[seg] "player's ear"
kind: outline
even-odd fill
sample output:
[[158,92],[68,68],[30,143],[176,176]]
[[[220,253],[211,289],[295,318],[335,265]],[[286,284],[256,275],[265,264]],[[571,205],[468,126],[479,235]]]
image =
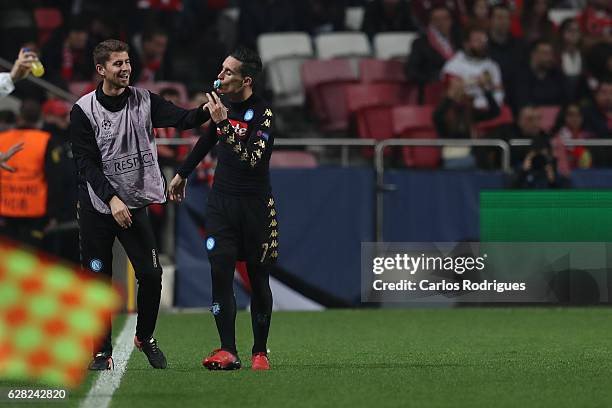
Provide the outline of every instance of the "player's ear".
[[248,86],[253,86],[253,78],[248,76],[243,79],[243,85]]
[[103,65],[99,64],[96,64],[96,71],[99,75],[103,77],[105,73],[105,69]]

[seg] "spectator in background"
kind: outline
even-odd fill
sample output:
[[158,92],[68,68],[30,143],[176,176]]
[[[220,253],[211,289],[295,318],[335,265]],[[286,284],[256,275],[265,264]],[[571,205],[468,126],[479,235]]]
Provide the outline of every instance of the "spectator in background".
[[486,75],[478,77],[478,86],[482,88],[487,104],[486,109],[474,109],[472,99],[466,92],[466,83],[460,78],[450,78],[448,89],[446,96],[438,105],[433,114],[433,120],[437,133],[440,138],[459,138],[466,139],[473,138],[475,134],[474,127],[477,122],[493,119],[500,114],[500,107],[493,95],[493,83],[489,76]]
[[559,115],[559,128],[551,142],[553,148],[554,154],[558,159],[558,165],[559,173],[568,177],[572,169],[579,168],[588,168],[592,167],[592,157],[590,151],[584,146],[567,147],[565,143],[572,140],[589,138],[589,133],[584,130],[583,123],[583,116],[579,104],[569,104],[562,109]]
[[406,76],[408,80],[416,83],[420,86],[422,94],[424,86],[429,83],[438,81],[440,78],[440,73],[445,63],[452,58],[455,53],[455,44],[451,36],[452,24],[452,20],[451,15],[448,9],[444,7],[438,7],[431,10],[430,19],[426,32],[421,35],[413,42],[411,52],[408,58],[406,66]]
[[369,2],[366,6],[361,30],[364,31],[371,39],[377,33],[381,32],[404,31],[416,31],[416,26],[412,20],[410,9],[407,0],[374,0]]
[[16,122],[16,117],[13,111],[9,110],[0,110],[0,132],[3,131],[7,130],[15,126]]
[[0,98],[9,95],[15,88],[14,83],[26,77],[31,71],[32,62],[37,57],[36,53],[22,48],[20,51],[17,59],[13,65],[10,72],[6,73],[0,73]]
[[298,26],[304,31],[308,32],[312,35],[318,35],[318,34],[345,30],[345,16],[347,4],[347,0],[337,0],[333,1],[325,0],[298,0],[295,5],[298,9],[297,17],[298,21]]
[[238,42],[253,49],[257,49],[256,41],[260,34],[271,32],[298,31],[302,28],[298,26],[297,15],[298,8],[302,8],[301,4],[304,0],[296,3],[290,0],[238,0],[240,11],[238,27],[239,32],[238,37]]
[[545,105],[561,105],[565,104],[566,100],[564,81],[564,77],[561,71],[557,66],[553,45],[549,42],[544,40],[539,40],[532,45],[530,56],[529,64],[523,67],[516,82],[514,101],[516,111],[529,104],[538,106]]
[[551,41],[555,36],[555,26],[548,16],[550,7],[549,0],[525,0],[522,9],[520,19],[520,24],[513,24],[513,34],[523,38],[527,43],[534,41],[544,39]]
[[488,47],[490,58],[499,65],[501,72],[504,89],[508,91],[506,95],[506,99],[511,106],[513,96],[512,91],[520,65],[525,63],[525,43],[520,39],[513,36],[510,30],[511,26],[511,13],[509,7],[502,5],[498,5],[492,8],[490,22]]
[[42,50],[42,59],[45,65],[46,73],[46,79],[67,90],[67,84],[72,81],[85,81],[90,80],[94,71],[90,56],[91,54],[91,48],[89,44],[88,21],[81,17],[76,16],[71,19],[69,24],[59,28],[52,34],[51,38],[45,45]]
[[171,79],[170,69],[170,65],[166,60],[166,53],[168,49],[168,36],[166,32],[159,28],[155,28],[146,31],[142,34],[141,47],[139,47],[138,52],[132,51],[133,56],[131,60],[132,70],[132,74],[134,83],[142,83],[166,80]]
[[0,133],[0,152],[17,143],[23,143],[23,150],[14,156],[6,164],[16,169],[15,173],[2,172],[2,191],[3,199],[0,203],[0,233],[21,242],[43,249],[45,236],[56,224],[61,211],[63,197],[61,173],[58,169],[62,159],[61,150],[49,133],[41,130],[41,106],[37,99],[25,99],[22,104],[17,122],[17,128]]
[[465,25],[469,27],[472,26],[476,26],[488,29],[490,22],[490,14],[491,10],[490,5],[488,0],[473,0],[471,6],[468,11],[467,19],[465,21]]
[[534,189],[564,188],[569,187],[569,182],[567,178],[560,174],[557,168],[557,161],[554,156],[548,137],[538,137],[532,141],[532,144],[519,169],[517,175],[514,185],[515,188]]
[[[460,22],[460,16],[468,14],[468,11],[465,0],[430,0],[426,1],[410,1],[411,10],[415,22],[421,31],[426,31],[431,21],[431,16],[435,9],[442,8],[448,10],[454,23],[458,25]],[[456,36],[458,33],[454,33]]]
[[[542,115],[534,105],[525,105],[519,111],[515,124],[512,128],[510,133],[506,139],[529,139],[534,140],[540,138],[548,138],[548,135],[542,130]],[[511,148],[513,164],[522,163],[529,149],[521,146],[515,146]]]
[[[612,137],[612,80],[608,80],[600,83],[595,92],[594,97],[587,107],[584,112],[585,128],[588,131],[596,138],[608,138]],[[609,159],[612,163],[612,158]]]
[[578,99],[580,88],[584,84],[583,67],[583,62],[581,46],[581,33],[579,23],[574,19],[565,19],[559,29],[559,53],[561,60],[561,69],[565,78],[566,94],[569,101],[574,101]]
[[481,27],[469,27],[466,32],[462,51],[457,52],[443,67],[442,74],[447,77],[459,77],[464,81],[467,94],[474,98],[473,102],[475,109],[486,109],[488,105],[485,93],[480,85],[482,82],[492,83],[492,91],[498,105],[503,104],[504,98],[504,91],[502,81],[501,71],[498,64],[488,57],[487,46],[488,37],[485,29]]
[[[43,131],[48,132],[51,136],[49,143],[54,146],[50,156],[56,161],[54,172],[59,173],[51,179],[57,184],[56,189],[62,192],[57,218],[57,223],[76,222],[76,209],[77,196],[76,169],[71,153],[68,134],[70,105],[60,99],[49,99],[42,106]],[[79,262],[78,239],[78,230],[77,227],[63,231],[49,231],[45,239],[45,248],[55,254],[65,259],[75,262]]]
[[600,82],[605,81],[610,78],[612,78],[612,42],[602,41],[588,48],[584,59],[586,63],[586,72],[589,85],[589,88],[594,91]]
[[[439,138],[453,138],[468,139],[477,137],[475,127],[478,122],[495,118],[500,114],[500,108],[492,94],[493,84],[489,76],[480,76],[478,84],[483,90],[488,104],[487,109],[474,109],[472,98],[466,92],[466,85],[461,78],[450,78],[446,97],[439,103],[432,117]],[[470,149],[462,147],[443,147],[442,154],[445,168],[466,168],[473,167],[475,163],[474,157],[470,153]],[[475,150],[471,151],[478,157],[487,152]]]

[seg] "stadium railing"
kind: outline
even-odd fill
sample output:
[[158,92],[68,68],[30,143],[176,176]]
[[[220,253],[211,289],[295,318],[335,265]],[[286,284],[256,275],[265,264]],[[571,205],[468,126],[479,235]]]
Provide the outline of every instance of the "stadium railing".
[[374,162],[376,173],[376,203],[375,212],[376,216],[375,223],[375,236],[377,242],[382,242],[383,238],[384,204],[384,193],[394,190],[396,186],[385,184],[384,179],[384,147],[397,146],[458,147],[472,147],[476,146],[489,147],[497,147],[501,149],[502,153],[501,161],[502,169],[507,175],[511,172],[510,151],[510,145],[502,139],[423,139],[415,138],[413,139],[389,139],[376,143],[375,147]]

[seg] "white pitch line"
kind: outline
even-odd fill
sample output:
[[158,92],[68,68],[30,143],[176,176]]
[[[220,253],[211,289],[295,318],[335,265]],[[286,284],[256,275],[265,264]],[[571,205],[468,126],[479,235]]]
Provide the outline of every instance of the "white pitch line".
[[123,375],[129,362],[129,359],[134,348],[133,340],[137,321],[135,314],[129,314],[113,349],[114,370],[109,370],[101,371],[96,381],[92,386],[85,399],[80,405],[80,408],[107,408],[110,404],[113,394],[119,386]]

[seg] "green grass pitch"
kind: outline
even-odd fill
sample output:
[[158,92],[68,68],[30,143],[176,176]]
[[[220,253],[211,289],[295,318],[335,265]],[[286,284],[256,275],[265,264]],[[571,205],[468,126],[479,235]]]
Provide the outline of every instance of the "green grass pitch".
[[[233,372],[210,372],[200,365],[202,357],[219,344],[212,316],[207,313],[161,314],[155,334],[169,361],[168,370],[151,370],[143,354],[134,350],[120,387],[113,396],[111,407],[377,407],[608,407],[612,402],[611,374],[612,370],[612,308],[460,308],[446,309],[342,310],[318,312],[277,312],[273,316],[269,345],[273,371],[253,373],[250,369],[250,349],[252,338],[249,315],[242,311],[237,317],[237,338],[244,369]],[[90,377],[81,389],[73,393],[67,405],[76,407],[91,383]]]

